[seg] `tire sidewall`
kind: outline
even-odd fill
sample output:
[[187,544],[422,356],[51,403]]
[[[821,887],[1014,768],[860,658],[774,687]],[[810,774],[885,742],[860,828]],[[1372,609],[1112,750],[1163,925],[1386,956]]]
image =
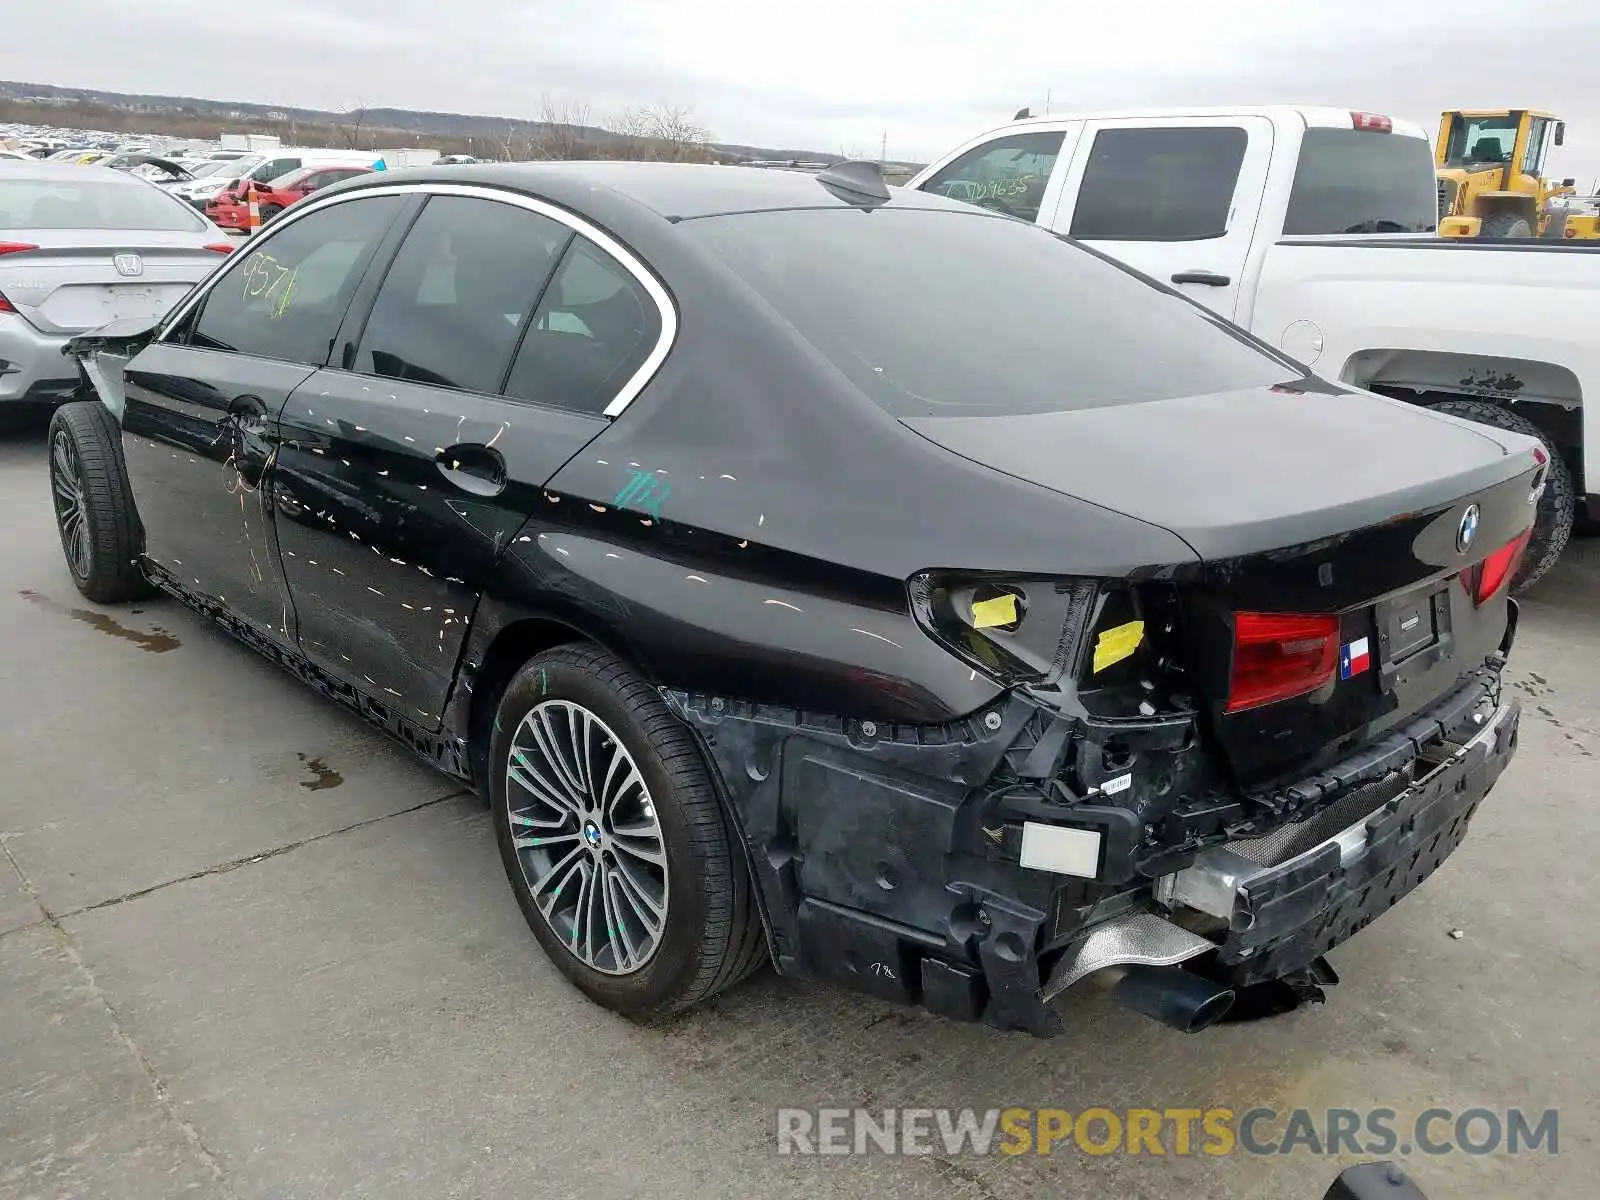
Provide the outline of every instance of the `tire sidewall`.
[[[52,511],[67,568],[79,590],[92,587],[99,567],[98,554],[101,515],[89,492],[83,469],[83,446],[78,432],[59,412],[50,423],[48,444],[49,474],[52,487]],[[87,572],[80,576],[73,564],[61,518],[54,501],[54,486],[58,478],[55,451],[58,440],[68,442],[77,468],[77,476],[72,482],[79,492],[83,515],[85,541],[87,556]]]
[[[493,821],[502,861],[520,909],[542,948],[568,979],[596,1001],[628,1015],[645,1015],[666,1005],[694,978],[703,951],[702,935],[708,916],[703,882],[696,876],[696,852],[674,782],[631,706],[619,699],[609,685],[559,651],[534,657],[513,679],[501,696],[490,741],[489,788]],[[539,703],[553,698],[578,703],[597,715],[626,746],[646,783],[662,833],[668,862],[667,928],[648,965],[631,975],[610,975],[593,970],[573,955],[533,902],[513,841],[507,804],[506,760],[515,731],[525,715]]]

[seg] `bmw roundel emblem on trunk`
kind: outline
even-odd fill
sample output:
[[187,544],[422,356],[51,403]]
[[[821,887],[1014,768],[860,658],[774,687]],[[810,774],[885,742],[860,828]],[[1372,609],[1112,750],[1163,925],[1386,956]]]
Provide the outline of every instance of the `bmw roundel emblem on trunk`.
[[1468,505],[1459,522],[1456,540],[1456,546],[1459,553],[1465,553],[1469,550],[1476,536],[1480,518],[1480,508],[1476,502]]
[[123,253],[115,255],[113,260],[114,266],[119,275],[126,277],[135,277],[141,275],[143,270],[143,264],[141,256],[135,253]]

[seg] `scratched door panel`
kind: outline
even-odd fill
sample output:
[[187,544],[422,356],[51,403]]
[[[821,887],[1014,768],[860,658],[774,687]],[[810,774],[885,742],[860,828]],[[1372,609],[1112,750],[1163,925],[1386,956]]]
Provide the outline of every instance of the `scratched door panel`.
[[[484,395],[329,369],[318,372],[291,396],[282,413],[273,494],[284,574],[299,617],[302,650],[335,674],[430,729],[440,717],[474,607],[499,556],[542,498],[544,483],[606,426],[606,420]],[[494,492],[488,472],[472,468],[498,460],[504,463],[504,489]]]
[[272,461],[268,422],[295,386],[313,372],[309,366],[158,342],[138,353],[126,367],[123,441],[132,492],[145,529],[147,556],[188,587],[207,594],[277,639],[292,645],[294,619],[277,566],[271,529],[261,497],[262,476]]

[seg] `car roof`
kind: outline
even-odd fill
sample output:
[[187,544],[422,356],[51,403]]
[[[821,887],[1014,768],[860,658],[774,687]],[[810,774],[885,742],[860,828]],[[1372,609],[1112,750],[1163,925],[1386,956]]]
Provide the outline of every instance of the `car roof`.
[[89,164],[78,164],[70,162],[52,162],[41,160],[30,160],[5,169],[6,180],[57,181],[67,183],[88,180],[115,186],[143,187],[149,185],[139,177],[112,168]]
[[[830,191],[813,173],[703,164],[606,161],[466,164],[392,170],[338,185],[342,194],[346,189],[416,182],[452,183],[498,187],[530,193],[581,212],[587,208],[596,189],[608,190],[673,221],[728,213],[802,208],[841,209],[853,207]],[[891,206],[906,207],[913,198],[915,207],[971,212],[970,206],[935,195],[891,187]]]

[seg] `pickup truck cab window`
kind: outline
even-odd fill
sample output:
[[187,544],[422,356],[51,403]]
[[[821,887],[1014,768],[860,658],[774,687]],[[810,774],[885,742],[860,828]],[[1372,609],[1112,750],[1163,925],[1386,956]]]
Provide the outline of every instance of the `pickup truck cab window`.
[[353,369],[359,373],[497,395],[519,341],[560,254],[573,234],[565,225],[541,214],[493,200],[454,196],[433,196],[408,233],[379,290],[361,336]]
[[1261,201],[1272,159],[1274,128],[1269,118],[1251,115],[1161,118],[1113,117],[1087,122],[1063,185],[1063,196],[1051,227],[1098,248],[1233,320],[1260,215]]
[[1225,235],[1248,138],[1244,129],[1234,126],[1176,128],[1105,128],[1093,134],[1070,228],[1071,236],[1092,240],[1175,241],[1203,240]]
[[923,185],[922,189],[1006,213],[1032,222],[1038,219],[1048,184],[1062,150],[1065,134],[1064,130],[1019,132],[983,143],[950,162]]
[[1432,183],[1432,156],[1426,140],[1350,129],[1314,128],[1305,132],[1289,199],[1283,231],[1287,236],[1314,236],[1371,233],[1415,234],[1432,232],[1437,228],[1438,194]]

